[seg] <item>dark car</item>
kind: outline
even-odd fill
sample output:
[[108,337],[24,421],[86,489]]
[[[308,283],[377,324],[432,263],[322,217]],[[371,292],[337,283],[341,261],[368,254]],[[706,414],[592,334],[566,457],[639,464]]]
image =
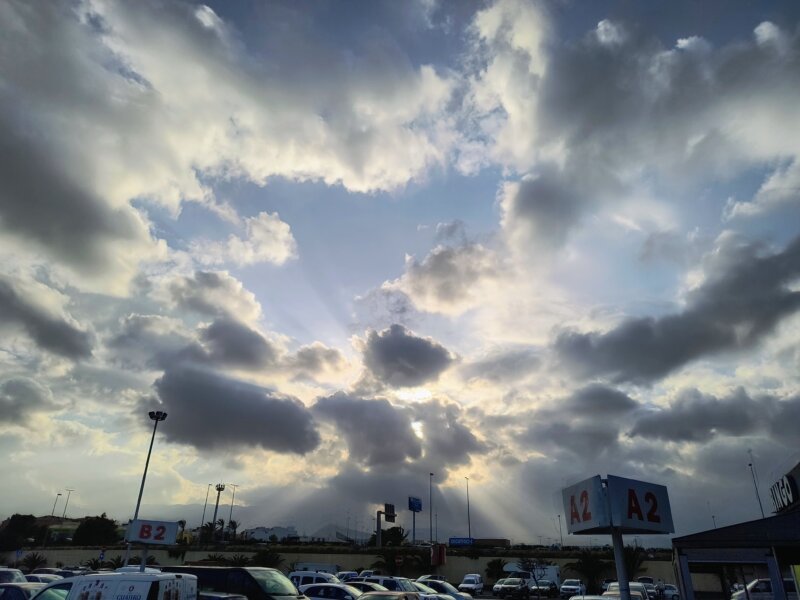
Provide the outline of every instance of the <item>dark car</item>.
[[192,574],[198,578],[198,592],[221,592],[246,596],[248,600],[272,600],[305,599],[292,582],[278,569],[262,567],[222,567],[200,566],[165,566],[160,569],[167,572]]
[[555,583],[549,580],[542,579],[531,585],[530,590],[532,595],[540,597],[557,597],[559,594],[559,588]]
[[387,591],[385,592],[379,591],[369,592],[362,594],[359,598],[359,600],[419,600],[419,596],[416,592],[398,591]]
[[0,600],[27,600],[33,596],[37,591],[46,585],[42,583],[26,582],[24,583],[6,583],[0,584]]
[[200,591],[197,596],[198,600],[247,600],[246,596],[239,594],[232,594],[223,592],[209,591]]
[[508,578],[500,587],[497,594],[499,598],[520,599],[526,599],[530,597],[530,590],[525,580],[520,578]]

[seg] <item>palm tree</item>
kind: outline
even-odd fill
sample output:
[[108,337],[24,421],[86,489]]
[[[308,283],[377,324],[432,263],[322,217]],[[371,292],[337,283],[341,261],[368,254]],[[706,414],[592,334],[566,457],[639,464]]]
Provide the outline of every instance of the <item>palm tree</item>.
[[271,548],[260,550],[251,558],[251,564],[255,566],[278,568],[282,566],[284,559],[276,552]]
[[488,580],[495,581],[504,577],[505,573],[504,567],[508,563],[501,558],[496,558],[487,562],[485,572]]
[[623,549],[623,553],[626,572],[629,580],[633,580],[637,574],[646,570],[643,566],[642,566],[645,560],[645,553],[642,548],[629,546],[625,546]]
[[578,560],[572,563],[565,565],[565,567],[578,573],[585,579],[587,588],[587,593],[592,594],[597,593],[599,581],[607,570],[609,566],[608,562],[599,558],[597,554],[589,550],[584,550],[579,553]]
[[[141,565],[141,557],[137,555],[138,556],[131,556],[129,559],[129,564],[134,565]],[[159,564],[156,559],[154,555],[148,555],[146,559],[146,565],[157,565]]]
[[244,554],[233,554],[228,560],[228,564],[239,567],[251,565],[251,561],[250,557]]
[[98,558],[91,558],[82,562],[81,564],[91,570],[98,570],[103,567],[103,562]]
[[180,531],[178,535],[178,543],[181,544],[185,544],[186,542],[185,537],[184,539],[185,528],[187,523],[186,520],[182,519],[178,521],[179,528],[180,526]]
[[239,523],[235,520],[229,520],[228,525],[228,529],[230,533],[230,539],[233,541],[237,540],[236,539],[236,533],[239,526]]
[[20,562],[21,566],[22,566],[29,571],[32,571],[37,568],[43,567],[47,565],[47,558],[43,555],[39,553],[35,552],[27,553],[24,558]]
[[207,541],[212,540],[214,531],[215,531],[215,526],[213,522],[206,522],[201,528],[200,536],[202,541]]
[[102,565],[113,570],[122,567],[124,562],[121,556],[119,555],[105,561]]

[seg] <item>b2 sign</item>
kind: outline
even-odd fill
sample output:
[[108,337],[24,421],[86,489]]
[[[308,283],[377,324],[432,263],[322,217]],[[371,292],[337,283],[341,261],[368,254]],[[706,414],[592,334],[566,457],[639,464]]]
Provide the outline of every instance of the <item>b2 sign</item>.
[[170,545],[175,544],[178,530],[178,522],[135,520],[129,524],[126,538],[128,542],[150,545]]
[[601,477],[597,475],[566,488],[562,489],[562,498],[568,533],[588,532],[593,530],[608,529],[610,523],[604,491],[602,485]]
[[621,527],[623,532],[634,533],[674,533],[674,528],[667,488],[661,485],[609,475],[607,475],[607,491],[611,508],[611,516],[614,527]]

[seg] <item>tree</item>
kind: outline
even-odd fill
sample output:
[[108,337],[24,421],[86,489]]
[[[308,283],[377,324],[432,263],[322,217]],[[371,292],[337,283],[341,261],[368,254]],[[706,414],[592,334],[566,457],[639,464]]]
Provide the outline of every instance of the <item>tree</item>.
[[277,535],[273,534],[272,533],[269,537],[269,541],[273,543],[277,543],[278,542],[278,538]]
[[421,558],[416,550],[406,547],[388,546],[381,549],[381,552],[377,554],[378,558],[371,566],[372,568],[379,569],[383,572],[393,576],[406,572],[418,572],[422,563]]
[[209,521],[210,522],[205,523],[201,528],[200,536],[202,541],[207,541],[212,540],[213,534],[215,530],[215,524]]
[[5,525],[0,532],[0,551],[9,551],[18,549],[27,543],[28,539],[38,540],[43,532],[41,527],[37,526],[35,515],[28,515],[14,514],[6,521]]
[[[137,556],[131,556],[128,562],[132,565],[141,565],[141,558],[138,554]],[[148,555],[146,559],[146,565],[157,565],[159,564],[156,559],[153,555]]]
[[184,545],[188,542],[185,538],[185,528],[187,523],[186,520],[180,519],[178,523],[180,530],[178,537],[177,543]]
[[625,546],[623,549],[623,553],[626,572],[629,580],[633,580],[637,574],[646,570],[642,565],[646,557],[644,550],[642,548],[629,546]]
[[487,562],[485,572],[488,580],[495,581],[504,577],[506,573],[504,569],[506,561],[500,558],[496,558]]
[[[406,542],[408,534],[400,525],[386,529],[382,529],[382,546],[399,546]],[[367,546],[377,546],[376,536],[374,533],[369,539]]]
[[103,561],[98,558],[93,558],[83,561],[81,564],[91,570],[97,570],[101,569],[104,565]]
[[228,525],[228,529],[230,533],[230,539],[235,542],[236,537],[236,533],[239,526],[239,523],[235,520],[229,520]]
[[251,565],[258,566],[276,568],[280,568],[285,560],[279,554],[269,547],[268,549],[260,550],[251,558]]
[[220,565],[227,565],[229,561],[224,555],[217,553],[211,553],[213,554],[208,554],[204,560],[204,562],[210,562],[217,563]]
[[580,574],[586,582],[587,594],[593,594],[598,593],[599,582],[608,569],[609,565],[608,561],[603,560],[595,553],[589,550],[584,550],[579,553],[577,561],[565,565],[565,567]]
[[251,565],[251,561],[250,557],[244,554],[233,554],[228,560],[228,564],[231,566],[235,566],[239,567]]
[[36,552],[32,552],[25,555],[21,561],[21,565],[29,572],[41,567],[45,567],[47,564],[47,558],[43,555]]
[[105,561],[103,564],[104,567],[114,570],[122,567],[124,562],[122,556],[118,555],[114,557]]
[[75,532],[73,536],[73,545],[94,546],[113,545],[119,541],[120,537],[117,530],[118,526],[117,521],[107,518],[104,512],[101,516],[87,517],[82,520]]

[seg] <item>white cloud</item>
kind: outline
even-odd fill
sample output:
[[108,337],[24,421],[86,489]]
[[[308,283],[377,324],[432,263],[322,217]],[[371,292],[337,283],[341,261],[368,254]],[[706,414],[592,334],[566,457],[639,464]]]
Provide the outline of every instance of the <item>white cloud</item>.
[[296,256],[296,242],[287,223],[281,221],[277,213],[271,214],[262,211],[258,216],[245,219],[246,237],[230,235],[226,242],[214,242],[198,240],[192,242],[190,249],[193,258],[202,265],[217,265],[230,263],[242,266],[265,262],[279,265]]

